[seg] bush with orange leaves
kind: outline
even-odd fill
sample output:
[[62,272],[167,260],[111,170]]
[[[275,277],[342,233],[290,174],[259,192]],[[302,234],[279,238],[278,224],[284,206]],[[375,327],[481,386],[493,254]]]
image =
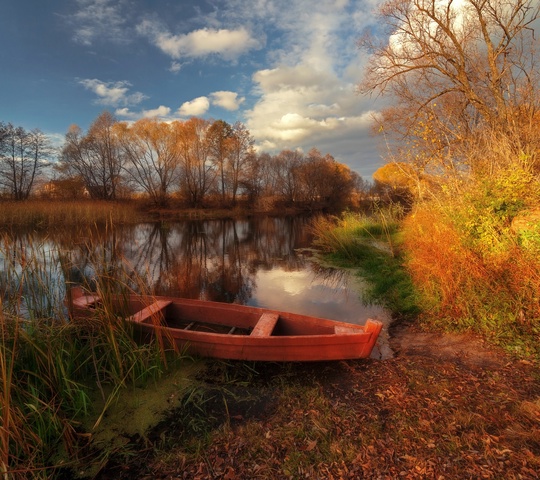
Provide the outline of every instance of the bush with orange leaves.
[[516,162],[512,167],[495,175],[467,182],[458,196],[454,193],[436,202],[419,203],[405,220],[403,226],[404,248],[407,253],[407,267],[420,294],[423,310],[436,322],[462,330],[468,329],[487,335],[499,343],[509,345],[517,354],[540,353],[540,180],[534,171]]

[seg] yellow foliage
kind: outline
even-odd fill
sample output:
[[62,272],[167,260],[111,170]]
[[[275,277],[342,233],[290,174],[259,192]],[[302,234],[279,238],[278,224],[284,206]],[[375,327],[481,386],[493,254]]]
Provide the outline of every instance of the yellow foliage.
[[378,182],[394,188],[407,188],[411,190],[415,188],[415,179],[417,176],[412,166],[408,164],[400,162],[391,162],[379,168],[373,175],[374,180]]

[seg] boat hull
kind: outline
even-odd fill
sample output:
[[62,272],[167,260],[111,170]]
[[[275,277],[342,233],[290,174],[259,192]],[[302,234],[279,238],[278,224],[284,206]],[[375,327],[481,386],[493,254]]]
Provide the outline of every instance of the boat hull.
[[[191,355],[233,360],[295,362],[340,360],[365,358],[370,356],[382,327],[381,321],[367,320],[366,325],[357,325],[298,314],[239,305],[159,296],[126,295],[112,299],[114,311],[133,325],[142,338],[155,337],[164,344]],[[99,309],[100,297],[85,294],[79,289],[72,289],[68,303],[72,317],[88,316]]]

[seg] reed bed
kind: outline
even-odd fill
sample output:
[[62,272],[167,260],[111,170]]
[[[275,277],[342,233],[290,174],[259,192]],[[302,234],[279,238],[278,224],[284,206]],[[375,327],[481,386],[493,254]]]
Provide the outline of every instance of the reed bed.
[[[108,302],[104,300],[104,307],[97,310],[95,317],[76,321],[69,320],[62,302],[69,284],[70,262],[58,252],[45,251],[42,245],[30,245],[23,249],[17,248],[5,238],[0,245],[0,386],[0,474],[3,478],[51,478],[62,468],[77,467],[80,453],[87,444],[92,432],[80,431],[81,420],[91,412],[93,407],[89,399],[94,390],[108,396],[104,403],[109,406],[123,386],[144,383],[150,379],[159,377],[166,368],[166,354],[157,342],[141,345],[135,342],[130,327],[107,308]],[[108,275],[98,275],[94,279],[94,286],[105,299],[112,285],[120,285],[127,290],[129,283],[115,282]],[[104,386],[112,386],[112,393],[105,394]],[[107,265],[102,265],[101,272],[107,272]]]
[[0,227],[5,229],[29,227],[37,229],[45,230],[62,226],[75,226],[102,225],[107,223],[120,224],[138,223],[144,218],[136,202],[114,202],[87,200],[65,201],[43,200],[29,200],[24,202],[4,201],[0,203]]

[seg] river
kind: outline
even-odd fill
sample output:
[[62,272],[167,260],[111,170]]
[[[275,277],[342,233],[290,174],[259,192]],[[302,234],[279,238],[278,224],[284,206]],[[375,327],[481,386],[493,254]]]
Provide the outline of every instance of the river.
[[[91,281],[94,277],[104,275],[124,281],[128,278],[134,289],[143,289],[157,295],[177,296],[264,307],[362,324],[369,318],[381,319],[387,327],[391,318],[381,306],[366,304],[362,298],[362,282],[356,275],[345,270],[323,266],[315,260],[310,249],[313,240],[309,217],[266,217],[238,220],[216,220],[148,223],[110,228],[94,228],[56,231],[47,233],[23,232],[4,241],[4,248],[0,248],[0,283],[13,278],[25,278],[26,285],[11,287],[31,291],[38,285],[54,289],[59,299],[66,293],[62,290],[66,280],[77,283]],[[385,329],[379,347],[374,355],[380,357],[389,357]],[[28,270],[32,257],[42,266],[20,275],[24,269]]]

